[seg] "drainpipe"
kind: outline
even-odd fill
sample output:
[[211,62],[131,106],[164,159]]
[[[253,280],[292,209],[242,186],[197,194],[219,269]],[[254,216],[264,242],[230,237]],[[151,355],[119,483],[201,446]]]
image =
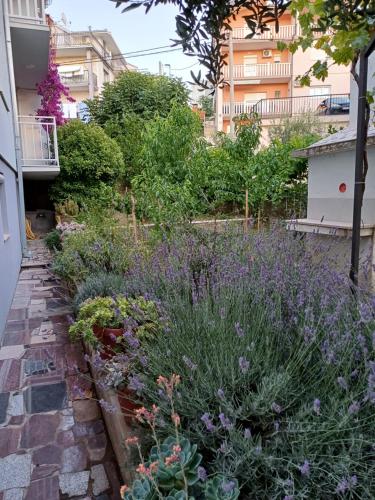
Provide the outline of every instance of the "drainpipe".
[[14,67],[11,40],[11,34],[9,20],[8,1],[3,1],[4,15],[4,22],[6,41],[6,46],[9,74],[9,80],[11,93],[12,109],[12,114],[15,139],[16,166],[17,170],[18,200],[20,237],[23,257],[30,257],[27,245],[26,229],[25,222],[26,217],[25,210],[23,180],[21,140],[20,131],[18,120],[18,112],[16,88],[14,74]]

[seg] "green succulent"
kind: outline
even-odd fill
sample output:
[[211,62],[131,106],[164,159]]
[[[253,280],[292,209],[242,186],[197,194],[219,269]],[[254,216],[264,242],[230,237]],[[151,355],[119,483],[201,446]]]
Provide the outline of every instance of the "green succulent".
[[[160,489],[168,491],[173,489],[180,490],[184,487],[184,473],[189,487],[198,482],[198,468],[203,457],[197,451],[197,445],[191,445],[188,439],[182,438],[178,444],[176,438],[170,436],[159,447],[155,446],[152,447],[149,458],[149,463],[158,462],[159,466],[156,476],[156,480]],[[173,447],[178,445],[181,447],[181,452],[178,452],[179,460],[168,465],[165,464],[166,459],[173,454]]]
[[146,478],[144,479],[136,479],[133,484],[131,490],[126,491],[123,495],[123,500],[157,500],[158,496],[151,482]]
[[[205,500],[237,500],[239,496],[240,492],[238,486],[238,482],[236,479],[232,479],[228,480],[225,476],[217,476],[206,482],[205,488]],[[229,487],[227,492],[226,486],[230,486]]]

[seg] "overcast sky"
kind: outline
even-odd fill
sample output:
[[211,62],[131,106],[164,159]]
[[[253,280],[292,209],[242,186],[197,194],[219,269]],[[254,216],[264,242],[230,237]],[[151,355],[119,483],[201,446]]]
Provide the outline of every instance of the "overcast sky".
[[[109,0],[53,0],[48,12],[56,22],[60,22],[63,13],[68,21],[68,27],[72,30],[85,30],[90,26],[94,29],[108,29],[113,35],[122,52],[128,52],[169,45],[171,38],[175,38],[175,15],[177,11],[172,5],[155,7],[146,15],[142,7],[121,15],[121,8],[115,9],[115,3]],[[197,71],[199,67],[197,64],[192,68],[180,70],[196,63],[196,59],[185,56],[182,51],[139,57],[125,57],[139,68],[154,73],[158,72],[159,61],[171,65],[173,75],[178,76],[187,81],[191,81],[190,74],[191,69]]]

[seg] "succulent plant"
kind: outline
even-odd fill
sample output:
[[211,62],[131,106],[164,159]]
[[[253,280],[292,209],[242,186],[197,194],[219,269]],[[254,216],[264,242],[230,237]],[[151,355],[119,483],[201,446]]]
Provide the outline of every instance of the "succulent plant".
[[[159,450],[157,446],[152,447],[149,458],[149,463],[158,462],[159,466],[156,476],[157,483],[161,490],[179,490],[184,487],[184,474],[189,487],[198,482],[198,468],[203,457],[197,451],[197,445],[192,445],[187,439],[183,438],[178,442],[175,437],[170,436],[160,445]],[[176,453],[176,447],[182,450]],[[170,457],[179,457],[174,461]]]
[[239,496],[240,492],[238,486],[238,481],[235,479],[228,479],[224,476],[216,476],[216,477],[207,481],[205,488],[205,494],[204,496],[205,500],[237,500]]
[[151,482],[146,478],[144,479],[136,479],[133,484],[131,489],[127,489],[122,496],[123,500],[157,500],[158,496]]

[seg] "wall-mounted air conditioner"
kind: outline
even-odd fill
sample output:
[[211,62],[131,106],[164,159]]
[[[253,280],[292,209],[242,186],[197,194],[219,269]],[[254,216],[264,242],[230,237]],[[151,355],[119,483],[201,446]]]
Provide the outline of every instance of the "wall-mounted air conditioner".
[[263,58],[268,58],[272,57],[272,50],[266,49],[267,50],[263,50]]

